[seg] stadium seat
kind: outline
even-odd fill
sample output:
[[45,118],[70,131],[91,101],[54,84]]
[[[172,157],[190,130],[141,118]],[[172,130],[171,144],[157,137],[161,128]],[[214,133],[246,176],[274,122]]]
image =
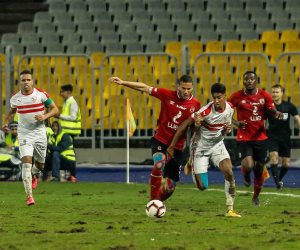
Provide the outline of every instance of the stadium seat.
[[293,23],[288,19],[285,20],[281,19],[282,20],[278,20],[275,22],[275,26],[276,30],[282,31],[288,29],[293,29]]
[[225,52],[243,52],[243,43],[241,41],[235,40],[230,40],[225,43]]
[[249,41],[245,41],[245,52],[263,52],[263,45],[260,40],[247,40]]
[[220,33],[221,41],[225,42],[227,41],[234,40],[238,40],[239,38],[239,34],[234,31],[224,31]]
[[258,40],[259,38],[259,34],[254,30],[243,30],[239,31],[239,33],[242,41],[244,41],[244,42],[248,40]]
[[270,62],[274,65],[279,54],[283,52],[283,43],[279,41],[268,41],[270,42],[266,43],[265,52],[271,59]]
[[124,43],[125,47],[125,51],[128,53],[142,53],[143,51],[143,46],[140,42],[136,41],[130,41],[132,42],[128,42]]
[[235,10],[239,10],[240,12],[243,8],[243,2],[239,0],[229,0],[231,1],[227,1],[225,2],[226,6],[225,4],[226,11]]
[[64,53],[64,46],[60,43],[47,43],[49,44],[44,44],[46,48],[46,53],[55,54]]
[[49,12],[39,11],[41,12],[36,12],[34,15],[34,22],[35,24],[42,23],[47,23],[52,21],[52,17]]
[[67,47],[67,51],[65,52],[72,54],[84,54],[85,52],[85,46],[82,44],[72,43],[74,44],[69,44]]
[[219,36],[216,32],[212,30],[213,31],[206,30],[208,31],[206,31],[202,33],[200,33],[201,42],[206,43],[206,42],[215,41],[219,40]]
[[96,42],[87,42],[83,44],[86,46],[86,53],[89,55],[94,54],[92,53],[103,52],[104,50],[104,46],[103,46],[98,42],[94,41]]
[[35,26],[34,28],[33,22],[23,21],[25,22],[21,22],[18,24],[18,28],[17,32],[20,34],[29,33],[35,33],[36,31]]
[[55,27],[53,23],[51,22],[45,22],[41,23],[35,24],[35,26],[37,29],[37,33],[42,34],[40,33],[45,33],[46,30],[48,34],[50,32],[51,32],[55,33],[53,32],[57,32],[55,31]]
[[299,32],[296,30],[285,30],[281,32],[280,41],[285,42],[291,41],[295,41],[299,40]]
[[298,41],[286,41],[285,44],[285,50],[283,51],[288,52],[299,52],[300,44],[300,40],[296,40]]
[[38,36],[42,39],[41,40],[42,44],[57,43],[61,42],[60,41],[59,35],[57,33],[53,32],[48,32],[50,33],[43,33]]
[[159,52],[163,52],[164,48],[164,44],[160,43],[151,43],[153,42],[147,43],[147,42],[145,43],[146,47],[146,52],[148,53]]
[[280,33],[277,31],[271,30],[267,30],[269,31],[264,31],[261,36],[261,37],[260,41],[265,43],[271,41],[279,41],[279,37]]
[[32,43],[34,44],[27,44],[26,47],[26,54],[43,54],[44,52],[44,48],[42,44],[34,43],[36,44]]
[[1,44],[4,45],[12,44],[16,44],[20,43],[20,35],[15,33],[4,33],[1,37]]

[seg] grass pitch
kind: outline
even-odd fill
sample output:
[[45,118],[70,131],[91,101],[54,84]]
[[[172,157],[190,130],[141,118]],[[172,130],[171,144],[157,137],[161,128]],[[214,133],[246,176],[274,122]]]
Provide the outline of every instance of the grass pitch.
[[[180,250],[187,249],[203,250],[201,249],[273,249],[300,249],[300,189],[285,189],[281,192],[277,192],[273,189],[264,189],[265,194],[261,195],[261,207],[254,207],[251,203],[251,194],[247,192],[237,193],[235,209],[241,214],[243,218],[228,218],[224,217],[226,210],[224,193],[220,191],[224,186],[211,186],[209,190],[202,192],[196,190],[192,185],[180,184],[172,197],[166,202],[167,210],[165,217],[160,219],[147,217],[145,213],[145,205],[148,200],[149,186],[144,184],[100,183],[41,183],[34,193],[36,205],[28,208],[25,204],[25,196],[22,182],[15,183],[4,182],[0,184],[0,249],[126,249],[156,249],[167,250],[176,249]],[[238,190],[247,191],[253,190],[239,187]]]

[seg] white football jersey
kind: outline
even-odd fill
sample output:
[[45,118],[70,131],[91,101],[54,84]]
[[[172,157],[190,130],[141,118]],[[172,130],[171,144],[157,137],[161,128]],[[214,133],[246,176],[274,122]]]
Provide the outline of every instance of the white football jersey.
[[[215,110],[213,102],[211,102],[204,106],[196,113],[200,114],[203,118],[203,120],[200,127],[195,133],[193,140],[194,146],[198,149],[196,150],[205,151],[210,149],[216,144],[224,139],[225,131],[225,126],[232,124],[232,119],[234,112],[233,108],[229,102],[226,102],[226,106],[223,112],[219,112]],[[195,118],[193,113],[191,118]]]
[[44,104],[49,97],[47,93],[40,89],[34,88],[33,93],[29,95],[25,95],[21,93],[21,91],[12,96],[10,100],[10,104],[11,108],[16,108],[18,116],[18,134],[25,134],[34,132],[35,133],[39,133],[40,130],[43,134],[45,131],[45,126],[43,121],[37,121],[35,118],[36,115],[43,114],[45,113],[45,106]]

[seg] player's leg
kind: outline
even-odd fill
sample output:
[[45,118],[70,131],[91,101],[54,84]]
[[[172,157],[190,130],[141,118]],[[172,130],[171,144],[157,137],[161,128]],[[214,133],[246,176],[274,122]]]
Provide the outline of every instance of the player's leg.
[[279,181],[278,166],[278,157],[279,145],[278,141],[274,139],[271,137],[270,139],[269,137],[267,144],[268,142],[268,147],[270,154],[269,152],[270,162],[270,167],[271,171],[275,184],[278,189],[279,185]]
[[32,172],[32,186],[35,190],[38,184],[38,180],[37,176],[43,171],[45,163],[46,153],[47,147],[47,143],[46,138],[41,138],[41,140],[37,142],[36,141],[33,145],[34,151],[33,149],[34,164],[35,168]]
[[25,190],[26,196],[27,194],[27,199],[26,201],[27,205],[34,205],[34,200],[32,194],[32,176],[31,171],[32,165],[32,161],[33,149],[34,151],[33,145],[26,141],[26,139],[20,139],[20,145],[19,147],[20,151],[20,155],[22,163],[22,179]]
[[259,205],[259,201],[258,197],[261,191],[263,186],[264,180],[263,172],[265,163],[266,163],[267,149],[266,141],[256,141],[254,145],[254,156],[253,156],[255,161],[254,172],[254,192],[252,200],[254,205]]
[[283,181],[282,181],[284,176],[285,176],[288,171],[288,169],[290,162],[291,149],[291,145],[290,136],[288,139],[287,137],[285,141],[284,139],[284,143],[283,141],[279,150],[279,155],[282,159],[282,163],[279,176],[279,189],[282,189],[283,185]]
[[198,189],[203,191],[208,188],[208,175],[209,157],[211,156],[205,156],[198,153],[197,152],[194,156],[193,161],[194,165],[193,166],[193,172],[192,177],[195,184]]
[[212,149],[212,154],[211,159],[214,164],[214,165],[218,166],[223,174],[225,179],[225,183],[224,188],[226,200],[227,209],[226,216],[229,217],[241,217],[240,215],[233,210],[235,194],[235,181],[232,169],[232,165],[229,154],[223,142],[218,144]]
[[167,161],[164,167],[163,172],[163,176],[161,190],[161,200],[163,201],[169,198],[174,192],[176,187],[176,183],[179,181],[180,177],[180,173],[183,156],[183,152],[175,149],[174,154],[174,158],[171,159]]
[[242,160],[241,163],[241,169],[243,176],[243,181],[245,186],[249,187],[251,184],[251,170],[252,170],[254,165],[253,156],[253,150],[251,142],[238,142],[239,152],[240,150]]

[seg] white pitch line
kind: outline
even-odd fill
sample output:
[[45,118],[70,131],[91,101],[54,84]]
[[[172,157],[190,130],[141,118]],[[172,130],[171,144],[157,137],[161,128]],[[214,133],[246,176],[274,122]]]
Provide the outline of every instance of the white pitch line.
[[[267,192],[261,192],[263,193],[259,193],[263,195],[268,195],[283,196],[296,198],[300,198],[300,195],[287,193]],[[237,190],[236,193],[246,194],[247,193],[252,193],[254,192],[243,190]],[[213,188],[205,190],[206,191],[211,191],[224,192],[224,189],[216,189]],[[198,191],[198,189],[194,188],[187,188],[185,189],[190,189]]]

